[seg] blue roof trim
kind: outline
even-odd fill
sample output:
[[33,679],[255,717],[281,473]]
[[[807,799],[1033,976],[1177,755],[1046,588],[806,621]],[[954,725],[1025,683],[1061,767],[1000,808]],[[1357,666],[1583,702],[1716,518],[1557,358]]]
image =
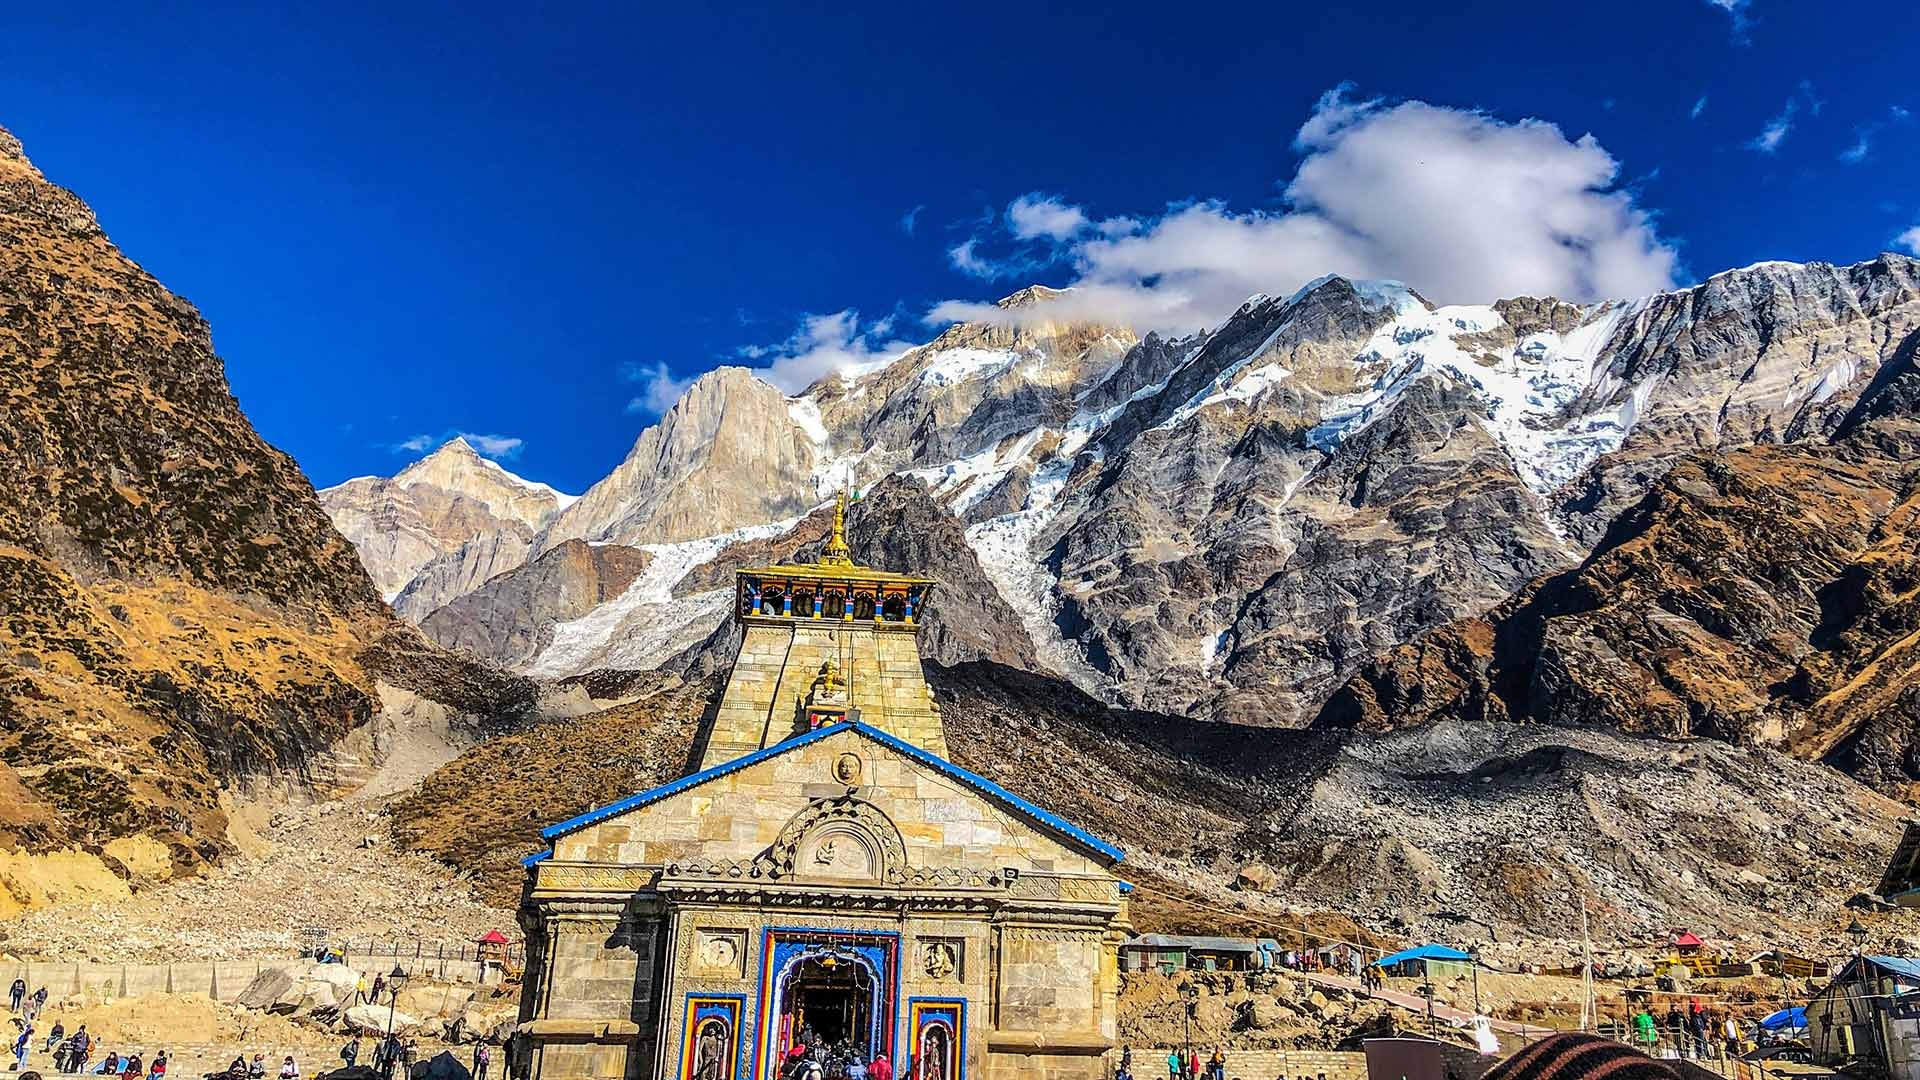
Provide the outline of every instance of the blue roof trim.
[[1124,851],[1071,824],[1065,819],[1042,808],[969,771],[909,743],[860,722],[829,725],[582,814],[541,830],[542,838],[550,841],[605,819],[660,800],[789,751],[849,729],[854,730],[899,753],[1009,805],[1036,822],[1116,862],[1124,860]]
[[1135,887],[1134,883],[1121,879],[1118,883],[1118,887],[1121,893],[1125,894],[1129,894],[1134,891]]
[[535,865],[552,857],[554,851],[550,848],[521,860],[521,865],[525,868],[530,868]]
[[1007,803],[1038,822],[1117,862],[1124,860],[1124,851],[1075,826],[1063,818],[1019,797],[982,777],[902,740],[856,721],[851,726],[899,753],[961,781],[983,793]]
[[[829,725],[671,782],[589,811],[567,820],[543,829],[541,835],[543,839],[552,840],[599,821],[660,800],[713,779],[742,769],[774,756],[837,733],[844,725]],[[856,723],[853,727],[865,727]]]

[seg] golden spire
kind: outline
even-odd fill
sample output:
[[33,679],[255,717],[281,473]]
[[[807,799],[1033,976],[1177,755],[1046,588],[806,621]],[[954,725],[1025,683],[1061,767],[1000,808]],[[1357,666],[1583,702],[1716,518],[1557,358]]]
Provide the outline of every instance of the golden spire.
[[846,502],[846,495],[844,489],[837,497],[832,531],[819,560],[821,564],[844,566],[853,565],[844,531]]

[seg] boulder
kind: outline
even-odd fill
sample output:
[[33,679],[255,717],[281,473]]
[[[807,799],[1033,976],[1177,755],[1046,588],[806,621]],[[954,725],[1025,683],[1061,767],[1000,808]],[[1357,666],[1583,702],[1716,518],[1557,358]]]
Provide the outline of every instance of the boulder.
[[474,990],[469,987],[422,985],[407,985],[400,993],[398,1003],[400,1010],[421,1017],[458,1017],[474,996]]
[[1277,873],[1270,867],[1260,862],[1251,862],[1239,867],[1233,885],[1236,890],[1255,892],[1268,892],[1274,887],[1278,879]]
[[236,999],[237,1003],[249,1009],[300,1018],[315,1016],[329,1017],[338,1006],[352,999],[359,974],[345,965],[309,963],[297,966],[263,969]]
[[293,990],[295,979],[292,972],[285,968],[268,968],[260,971],[235,1000],[237,1004],[256,1011],[267,1011]]
[[[346,1009],[343,1015],[344,1023],[352,1030],[368,1034],[386,1034],[389,1017],[389,1006],[361,1004]],[[408,1013],[395,1011],[392,1015],[393,1032],[399,1034],[414,1032],[420,1027],[420,1021]]]

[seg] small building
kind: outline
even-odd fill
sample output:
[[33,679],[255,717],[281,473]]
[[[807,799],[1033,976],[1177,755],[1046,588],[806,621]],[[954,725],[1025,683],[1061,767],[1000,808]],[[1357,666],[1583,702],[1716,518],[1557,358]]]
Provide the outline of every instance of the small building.
[[1920,1080],[1920,959],[1888,956],[1854,956],[1805,1008],[1807,1040],[1816,1064],[1840,1067],[1853,1063],[1894,1080]]
[[1168,974],[1189,969],[1212,971],[1237,971],[1262,970],[1275,966],[1279,946],[1274,940],[1207,936],[1146,934],[1127,939],[1120,947],[1121,970],[1129,972],[1153,971]]
[[499,929],[495,928],[476,940],[476,957],[479,968],[479,979],[483,985],[493,985],[504,981],[515,972],[510,972],[509,950],[510,940]]
[[1405,977],[1422,976],[1430,980],[1435,977],[1448,978],[1472,974],[1474,960],[1470,954],[1454,948],[1437,944],[1426,944],[1382,957],[1376,963],[1386,974]]
[[1920,819],[1903,819],[1904,831],[1890,858],[1877,889],[1878,895],[1891,903],[1906,907],[1920,906]]

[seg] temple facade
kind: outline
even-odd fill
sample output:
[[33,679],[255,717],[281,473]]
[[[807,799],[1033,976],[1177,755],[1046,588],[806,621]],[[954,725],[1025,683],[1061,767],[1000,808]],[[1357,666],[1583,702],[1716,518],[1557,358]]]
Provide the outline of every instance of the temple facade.
[[818,1056],[826,1066],[885,1055],[896,1074],[941,1080],[1104,1077],[1115,1035],[1119,945],[1129,931],[1118,849],[947,760],[944,730],[919,662],[915,638],[934,583],[854,564],[844,543],[844,504],[819,562],[738,571],[736,597],[743,642],[718,711],[704,736],[698,772],[544,829],[550,848],[530,859],[520,915],[529,949],[513,1068],[528,1080],[646,1078],[773,1080],[795,1056]]

